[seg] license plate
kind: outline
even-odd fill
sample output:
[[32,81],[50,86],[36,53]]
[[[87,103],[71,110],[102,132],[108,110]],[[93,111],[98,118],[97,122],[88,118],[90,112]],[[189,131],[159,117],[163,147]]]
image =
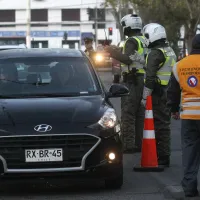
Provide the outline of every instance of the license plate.
[[59,161],[63,161],[63,150],[61,149],[28,149],[30,150],[25,150],[25,161],[28,162],[50,162]]

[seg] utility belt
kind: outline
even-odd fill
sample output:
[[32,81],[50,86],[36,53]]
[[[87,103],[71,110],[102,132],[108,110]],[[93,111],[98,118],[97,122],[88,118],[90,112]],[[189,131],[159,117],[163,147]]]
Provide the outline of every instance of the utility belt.
[[133,69],[129,70],[129,72],[124,72],[122,73],[123,81],[124,83],[128,83],[137,85],[137,77],[139,76],[143,76],[144,78],[144,73],[139,72],[139,70],[135,68],[131,68]]
[[163,95],[165,92],[167,88],[167,85],[163,85],[162,86],[161,81],[157,76],[154,87],[152,94],[154,94],[158,96],[163,96]]

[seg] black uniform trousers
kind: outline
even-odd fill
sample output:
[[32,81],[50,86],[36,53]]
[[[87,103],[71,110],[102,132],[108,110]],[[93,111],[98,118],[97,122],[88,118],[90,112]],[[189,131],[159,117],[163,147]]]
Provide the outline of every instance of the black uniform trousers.
[[184,172],[183,171],[184,174],[182,182],[182,186],[185,193],[186,194],[193,194],[197,193],[197,177],[199,169],[200,163],[200,120],[189,120],[183,119],[185,120],[182,120],[181,128],[182,144],[182,161]]
[[152,102],[154,122],[155,131],[155,135],[156,139],[157,147],[158,160],[160,160],[170,157],[171,138],[170,123],[170,113],[169,109],[166,105],[167,101],[167,97],[166,92],[167,87],[165,86],[159,86],[162,88],[161,93],[156,93],[158,92],[153,91],[152,96]]
[[121,98],[121,129],[123,137],[124,150],[131,150],[135,148],[140,148],[141,150],[143,133],[144,121],[145,108],[141,105],[142,95],[144,84],[144,74],[140,74],[135,76],[136,85],[133,80],[133,83],[129,82],[123,83],[129,88],[130,94],[130,95]]

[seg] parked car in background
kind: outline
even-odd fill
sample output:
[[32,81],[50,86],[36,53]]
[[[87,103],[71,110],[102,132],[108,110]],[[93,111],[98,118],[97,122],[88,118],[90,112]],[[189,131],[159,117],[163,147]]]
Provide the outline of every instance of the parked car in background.
[[110,54],[104,51],[104,46],[102,45],[98,45],[96,49],[95,65],[95,67],[100,68],[111,68],[112,66],[112,58],[108,55]]
[[[121,62],[113,58],[112,59],[112,69],[113,79],[113,83],[119,83],[119,82],[121,78]],[[121,48],[121,52],[124,44],[124,41],[121,41],[117,46]]]

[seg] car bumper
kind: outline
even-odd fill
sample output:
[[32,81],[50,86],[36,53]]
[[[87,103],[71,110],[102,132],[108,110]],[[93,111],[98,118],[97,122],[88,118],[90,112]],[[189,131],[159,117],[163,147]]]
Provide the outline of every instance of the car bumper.
[[10,173],[2,174],[0,177],[0,181],[2,182],[19,181],[34,180],[40,180],[59,181],[59,183],[62,179],[65,180],[75,181],[80,180],[103,180],[112,178],[116,177],[116,173],[118,175],[123,172],[122,171],[122,167],[123,168],[122,164],[115,164],[105,163],[100,165],[91,167],[86,170],[82,171],[64,172],[59,172],[53,173],[49,172],[45,173]]
[[[78,146],[76,147],[71,144],[63,146],[63,150],[64,154],[62,162],[43,162],[29,163],[25,162],[25,149],[30,149],[29,144],[23,145],[24,144],[21,140],[21,138],[14,142],[19,141],[22,146],[20,146],[19,151],[15,150],[15,152],[11,153],[8,152],[8,148],[6,149],[2,147],[3,145],[0,137],[0,176],[1,180],[15,179],[30,178],[45,178],[55,179],[53,178],[81,179],[102,178],[115,176],[119,171],[122,167],[122,159],[123,155],[122,150],[122,144],[118,133],[106,138],[104,137],[100,137],[88,134],[76,134],[68,135],[68,134],[60,136],[60,135],[54,135],[55,137],[59,137],[63,140],[68,137],[68,141],[74,139],[74,142],[77,137],[81,137],[90,138],[86,141],[81,140],[82,144],[75,144]],[[37,144],[37,149],[41,149],[43,145],[39,145],[38,142],[48,139],[48,136],[37,136],[37,140],[32,136],[30,136],[31,142],[31,150],[34,143]],[[108,156],[112,151],[116,156],[115,160],[110,160]],[[9,137],[3,139],[5,148],[7,139],[9,143]],[[93,143],[85,151],[84,149],[89,143]],[[59,145],[51,145],[51,148],[55,148]],[[49,143],[47,141],[45,144],[50,144],[51,142],[50,140]],[[27,136],[23,136],[27,140]],[[44,144],[44,149],[47,148]],[[11,138],[14,140],[14,137]],[[69,146],[73,146],[73,148]]]

